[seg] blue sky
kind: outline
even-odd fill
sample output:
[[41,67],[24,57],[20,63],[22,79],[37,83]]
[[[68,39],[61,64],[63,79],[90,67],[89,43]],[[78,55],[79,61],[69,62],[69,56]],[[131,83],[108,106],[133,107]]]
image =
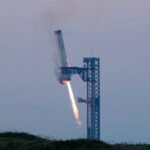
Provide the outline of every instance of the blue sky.
[[[82,122],[82,126],[79,130],[74,120],[66,87],[59,84],[56,79],[54,72],[54,52],[56,48],[53,31],[62,28],[67,52],[70,62],[74,66],[83,66],[82,58],[91,56],[92,50],[94,48],[94,56],[101,58],[101,138],[106,141],[121,142],[145,142],[150,143],[149,129],[150,119],[150,87],[149,83],[150,71],[150,28],[149,10],[150,0],[68,0],[12,0],[1,0],[0,3],[0,94],[0,131],[24,131],[36,134],[60,139],[86,137],[86,105],[82,104],[78,104]],[[86,97],[86,86],[77,75],[72,80],[73,88],[76,96]]]

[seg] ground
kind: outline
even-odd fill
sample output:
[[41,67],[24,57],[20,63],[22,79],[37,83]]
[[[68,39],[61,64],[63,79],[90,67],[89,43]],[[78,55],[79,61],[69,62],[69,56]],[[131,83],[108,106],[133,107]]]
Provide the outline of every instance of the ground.
[[131,144],[108,144],[104,142],[100,141],[91,141],[83,139],[74,140],[60,141],[43,138],[29,134],[25,133],[20,133],[6,132],[4,133],[0,133],[0,150],[150,150],[150,145],[142,144],[144,145],[138,144],[133,145]]

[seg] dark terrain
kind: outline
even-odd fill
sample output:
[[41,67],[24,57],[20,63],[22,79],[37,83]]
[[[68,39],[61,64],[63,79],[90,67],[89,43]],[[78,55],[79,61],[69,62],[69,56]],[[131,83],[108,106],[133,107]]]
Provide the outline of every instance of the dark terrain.
[[146,144],[134,144],[136,145],[128,144],[108,144],[104,142],[100,141],[90,141],[82,139],[75,140],[59,141],[55,140],[51,140],[32,135],[25,133],[18,133],[6,132],[4,133],[0,133],[0,150],[150,150],[150,145]]

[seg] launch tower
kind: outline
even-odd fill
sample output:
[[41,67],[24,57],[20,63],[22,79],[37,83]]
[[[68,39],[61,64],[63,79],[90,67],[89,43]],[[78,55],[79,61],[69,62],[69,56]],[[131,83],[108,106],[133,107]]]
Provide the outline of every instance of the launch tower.
[[[87,99],[85,100],[81,98],[78,98],[78,102],[83,102],[87,104],[87,139],[94,140],[99,140],[100,138],[100,59],[98,58],[93,57],[89,58],[83,58],[84,67],[70,67],[65,64],[67,63],[62,64],[61,68],[61,79],[69,81],[71,80],[72,75],[78,74],[85,83],[86,81],[87,87]],[[67,57],[66,56],[63,40],[61,30],[57,30],[59,31],[55,31],[56,37],[57,37],[58,45],[61,57],[61,58],[64,61],[68,61],[63,59]],[[64,54],[64,58],[63,56]]]

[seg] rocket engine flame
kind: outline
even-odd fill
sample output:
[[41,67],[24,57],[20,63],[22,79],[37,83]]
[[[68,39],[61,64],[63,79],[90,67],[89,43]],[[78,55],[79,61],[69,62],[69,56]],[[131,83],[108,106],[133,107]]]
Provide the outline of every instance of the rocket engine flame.
[[71,102],[71,104],[74,116],[77,122],[79,128],[80,126],[81,128],[81,123],[79,113],[75,100],[73,92],[71,85],[71,84],[69,81],[67,82],[66,83],[68,89]]

